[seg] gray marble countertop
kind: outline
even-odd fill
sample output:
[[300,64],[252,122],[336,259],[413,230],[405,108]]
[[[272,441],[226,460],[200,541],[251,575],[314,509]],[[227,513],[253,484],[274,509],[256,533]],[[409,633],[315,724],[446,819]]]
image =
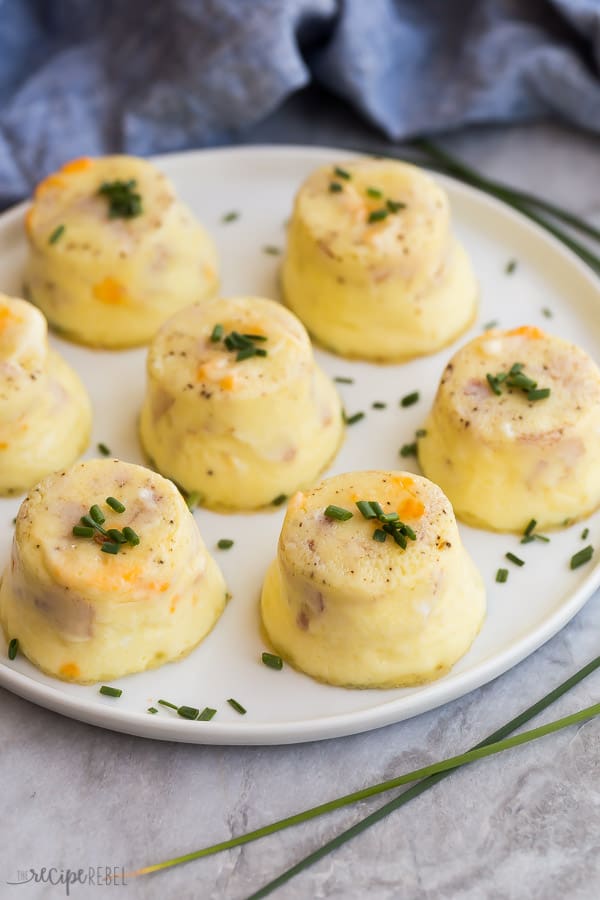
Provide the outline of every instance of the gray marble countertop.
[[[108,732],[64,718],[0,690],[0,757],[2,761],[0,897],[22,900],[65,896],[64,888],[40,885],[8,886],[20,869],[48,867],[130,866],[159,861],[228,837],[352,790],[468,748],[599,653],[600,593],[596,595],[560,634],[502,678],[440,709],[376,732],[319,743],[269,748],[219,748],[160,743]],[[554,900],[591,900],[600,896],[600,719],[460,770],[284,886],[274,895],[284,900],[299,898],[409,898],[413,900]],[[562,203],[600,223],[600,140],[549,124],[468,130],[445,140],[446,145],[483,170]],[[239,900],[385,801],[378,797],[242,848],[142,879],[129,880],[116,896],[148,900],[200,898],[204,900]],[[386,151],[386,142],[332,100],[325,106],[304,93],[247,135],[232,135],[232,141],[320,143]],[[600,700],[600,670],[545,713],[546,721]],[[73,887],[72,898],[101,898],[105,887]]]

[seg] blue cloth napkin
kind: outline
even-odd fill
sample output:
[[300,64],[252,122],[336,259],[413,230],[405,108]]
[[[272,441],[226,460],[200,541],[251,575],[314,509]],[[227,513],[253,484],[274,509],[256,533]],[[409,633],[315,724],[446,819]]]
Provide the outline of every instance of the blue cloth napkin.
[[0,204],[5,205],[27,194],[39,178],[73,156],[121,151],[142,155],[227,141],[275,109],[290,94],[313,80],[346,101],[393,140],[451,129],[467,123],[522,121],[551,114],[600,133],[600,0],[126,0],[0,0]]

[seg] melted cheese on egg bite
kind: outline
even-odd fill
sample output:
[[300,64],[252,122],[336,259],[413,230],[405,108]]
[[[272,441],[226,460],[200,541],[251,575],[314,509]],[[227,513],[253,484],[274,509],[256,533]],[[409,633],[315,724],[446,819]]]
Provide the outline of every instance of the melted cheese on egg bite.
[[[581,348],[530,325],[508,330],[489,330],[460,349],[446,367],[417,449],[423,473],[440,485],[453,504],[456,515],[468,524],[499,531],[522,531],[533,518],[540,528],[557,527],[592,513],[600,504],[600,370]],[[527,378],[536,385],[531,395],[518,384],[528,385]],[[525,379],[509,375],[514,366]]]
[[[142,467],[112,459],[86,461],[41,481],[22,503],[17,519],[11,558],[0,585],[0,620],[8,640],[18,638],[20,650],[42,671],[65,680],[86,683],[109,680],[175,660],[192,650],[209,632],[226,606],[225,580],[204,545],[195,522],[177,488],[161,476]],[[74,536],[72,529],[95,503],[104,514],[103,530],[132,528],[139,539],[139,544],[121,543],[118,554],[103,553],[100,532],[96,538]],[[114,496],[126,509],[117,513],[104,501]]]
[[[173,317],[156,336],[149,351],[147,391],[140,422],[141,441],[147,455],[158,470],[190,492],[199,492],[203,505],[225,509],[248,510],[265,506],[281,495],[289,495],[301,487],[311,484],[329,463],[340,445],[343,429],[341,402],[332,382],[315,363],[307,333],[295,316],[277,302],[258,297],[218,298],[192,306]],[[252,342],[261,354],[238,360],[238,350],[227,348],[226,339],[233,332],[255,336]]]
[[[326,480],[306,493],[299,493],[290,501],[279,539],[278,554],[265,579],[261,600],[262,622],[274,649],[295,667],[321,681],[349,687],[386,688],[424,683],[443,675],[468,650],[480,628],[486,611],[483,581],[461,543],[451,505],[438,487],[422,477],[406,473],[369,471],[339,475]],[[404,550],[389,533],[383,542],[374,538],[375,531],[384,529],[380,521],[365,518],[356,505],[359,500],[377,501],[385,514],[396,513],[413,531],[415,540],[407,539]],[[325,514],[330,504],[353,513],[345,522],[330,518]]]
[[17,493],[28,489],[47,474],[72,463],[87,447],[91,428],[91,408],[85,389],[76,374],[59,355],[48,348],[46,321],[41,313],[30,304],[23,300],[0,295],[0,494]]
[[[44,180],[37,188],[25,221],[29,248],[25,281],[30,299],[45,313],[51,325],[69,338],[93,346],[115,348],[146,344],[164,321],[178,309],[215,293],[218,286],[217,257],[212,240],[186,207],[176,198],[172,184],[157,168],[145,160],[127,156],[75,159]],[[140,212],[125,218],[111,209],[110,198],[98,192],[103,185],[110,185],[133,182],[131,190],[139,195]]]
[[282,269],[282,282],[285,301],[321,344],[342,356],[385,362],[399,361],[439,350],[465,330],[475,317],[478,288],[467,255],[451,233],[450,210],[446,192],[431,178],[417,167],[397,161],[365,159],[318,169],[304,183],[296,197]]

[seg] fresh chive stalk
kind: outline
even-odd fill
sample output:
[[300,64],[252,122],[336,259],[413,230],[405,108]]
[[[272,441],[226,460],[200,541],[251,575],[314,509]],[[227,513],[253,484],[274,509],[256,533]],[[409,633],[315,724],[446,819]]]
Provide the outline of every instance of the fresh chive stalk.
[[263,664],[270,668],[277,670],[282,670],[283,666],[283,661],[281,657],[277,655],[267,652],[263,652],[261,657]]
[[106,498],[106,504],[110,507],[116,512],[120,514],[126,511],[126,507],[119,500],[111,496]]
[[9,660],[14,660],[18,654],[19,646],[19,642],[17,638],[13,638],[9,641],[8,648],[8,656]]
[[573,570],[590,561],[593,555],[593,547],[589,544],[588,546],[579,551],[572,556],[570,560],[570,568]]
[[353,513],[349,510],[335,505],[328,505],[324,511],[324,514],[326,518],[343,522],[348,520],[353,517]]
[[238,701],[233,698],[229,698],[227,701],[230,706],[241,715],[246,715],[247,711]]
[[420,393],[417,391],[415,391],[406,395],[401,399],[400,403],[401,407],[405,408],[413,405],[418,402],[420,398]]
[[99,690],[99,693],[103,695],[118,698],[122,695],[123,691],[120,689],[105,685],[102,685]]

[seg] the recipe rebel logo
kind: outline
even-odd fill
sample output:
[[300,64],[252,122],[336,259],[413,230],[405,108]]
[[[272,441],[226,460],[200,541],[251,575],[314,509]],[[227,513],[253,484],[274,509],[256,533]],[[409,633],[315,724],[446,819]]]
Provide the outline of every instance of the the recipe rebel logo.
[[6,881],[7,885],[15,886],[29,884],[49,885],[63,887],[67,897],[71,895],[72,888],[79,886],[118,887],[127,885],[125,869],[121,866],[99,866],[75,869],[54,867],[30,868],[17,871],[17,876],[15,880]]

